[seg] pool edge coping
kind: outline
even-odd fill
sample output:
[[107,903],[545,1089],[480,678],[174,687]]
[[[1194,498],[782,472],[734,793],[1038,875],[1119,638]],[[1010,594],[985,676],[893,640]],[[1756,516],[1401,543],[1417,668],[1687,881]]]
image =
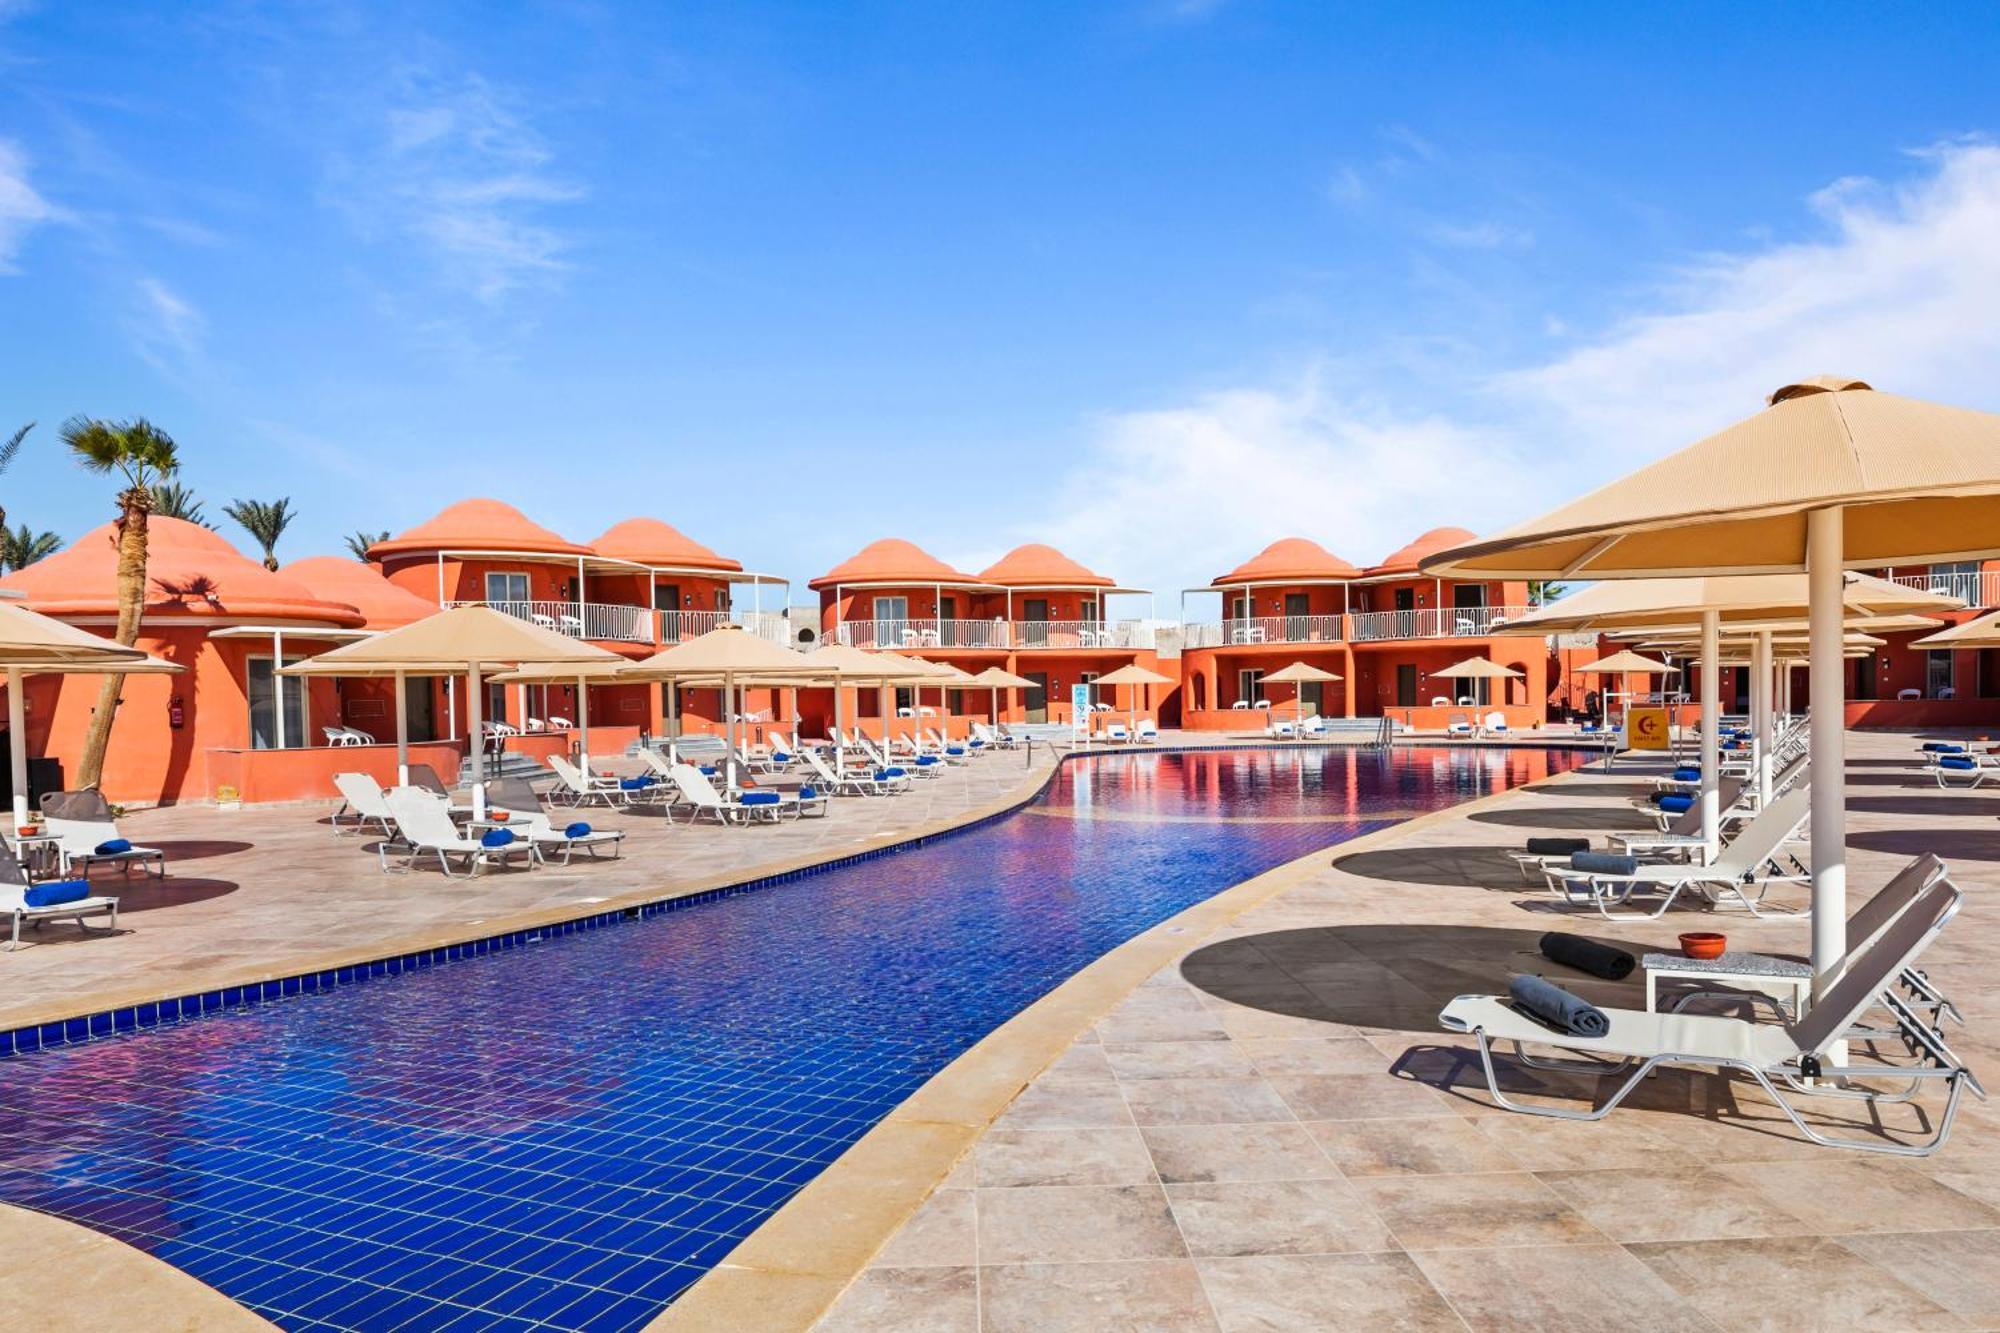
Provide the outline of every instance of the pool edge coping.
[[1523,791],[1594,771],[1595,760],[1574,769],[1445,807],[1304,855],[1251,877],[1184,909],[1096,958],[968,1048],[847,1149],[651,1321],[641,1333],[744,1327],[804,1332],[820,1320],[917,1209],[947,1179],[1004,1110],[1082,1034],[1163,967],[1213,937],[1213,933],[1304,880],[1328,856],[1347,856],[1445,820],[1501,803]]

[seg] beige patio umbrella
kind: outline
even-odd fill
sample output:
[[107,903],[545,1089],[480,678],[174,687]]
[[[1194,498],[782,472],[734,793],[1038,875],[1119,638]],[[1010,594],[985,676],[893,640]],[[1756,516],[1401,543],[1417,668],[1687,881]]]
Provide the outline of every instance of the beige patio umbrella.
[[[1629,675],[1635,672],[1664,675],[1675,670],[1670,664],[1649,659],[1629,650],[1625,650],[1608,657],[1574,668],[1581,674],[1615,674],[1620,676],[1621,692],[1626,699],[1629,712]],[[1609,699],[1602,699],[1602,725],[1609,726]]]
[[733,792],[741,785],[735,757],[741,687],[752,679],[764,684],[774,679],[810,679],[816,674],[801,654],[733,625],[725,625],[625,666],[618,674],[622,679],[670,681],[677,685],[697,678],[716,678],[722,682],[726,742],[731,756],[724,766],[726,786]]
[[484,814],[483,675],[525,662],[554,663],[624,661],[608,651],[485,606],[467,606],[448,609],[409,624],[361,639],[280,669],[281,675],[394,676],[400,783],[407,783],[406,679],[410,675],[466,675],[473,812],[478,817]]
[[894,654],[867,651],[843,644],[826,644],[799,659],[835,682],[836,764],[844,766],[845,758],[842,682],[858,685],[877,682],[879,706],[884,714],[886,756],[889,714],[887,692],[891,684],[929,678],[929,673],[921,664]]
[[1993,611],[1912,642],[1912,647],[1952,648],[1967,649],[2000,647],[2000,611]]
[[[1146,705],[1150,709],[1150,688],[1156,685],[1169,685],[1175,683],[1172,678],[1132,663],[1098,677],[1095,683],[1100,686],[1126,686],[1136,690],[1143,689],[1147,692]],[[1136,715],[1139,705],[1135,702],[1128,709],[1128,726],[1132,734],[1136,736]]]
[[1485,680],[1523,678],[1524,673],[1516,669],[1505,667],[1486,658],[1471,657],[1447,667],[1428,673],[1432,677],[1441,678]]
[[495,673],[488,679],[495,683],[541,684],[548,683],[573,683],[577,693],[579,736],[579,769],[587,775],[590,769],[589,728],[589,688],[592,683],[607,683],[619,680],[628,660],[614,655],[610,661],[567,663],[524,663],[513,669]]
[[1880,393],[1856,378],[1824,376],[1777,388],[1763,411],[1541,517],[1424,560],[1424,572],[1453,577],[1616,579],[1683,574],[1805,572],[1809,584],[1811,747],[1816,767],[1832,777],[1813,784],[1810,835],[1813,871],[1812,961],[1817,992],[1836,979],[1846,954],[1846,862],[1844,806],[1844,673],[1840,650],[1843,570],[2000,556],[2000,416]]
[[973,675],[971,684],[987,687],[991,692],[991,714],[993,725],[998,728],[998,694],[1001,689],[1031,689],[1036,684],[995,664]]
[[[1306,683],[1325,683],[1343,680],[1338,674],[1314,667],[1303,661],[1296,661],[1284,667],[1265,675],[1261,678],[1264,683],[1291,683],[1301,686]],[[1295,690],[1295,731],[1303,725],[1303,689]]]
[[930,682],[934,687],[939,689],[939,710],[942,732],[949,740],[949,709],[948,690],[961,689],[970,683],[974,677],[952,663],[917,658],[912,660],[928,669]]
[[29,816],[28,749],[25,715],[25,676],[43,674],[176,674],[185,668],[30,610],[12,602],[0,601],[0,666],[5,666],[13,827],[18,830]]

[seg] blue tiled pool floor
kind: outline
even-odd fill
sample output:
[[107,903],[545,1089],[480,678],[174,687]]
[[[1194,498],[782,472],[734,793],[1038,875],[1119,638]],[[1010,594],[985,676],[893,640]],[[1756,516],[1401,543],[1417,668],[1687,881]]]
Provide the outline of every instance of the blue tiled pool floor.
[[1405,818],[1578,763],[1565,752],[1442,749],[1377,753],[1255,750],[1102,757],[1067,764],[1036,809],[921,847],[684,910],[480,958],[0,1061],[0,1199],[74,1219],[154,1253],[289,1329],[629,1329],[641,1326],[942,1065],[1090,960],[1177,911],[1270,867]]

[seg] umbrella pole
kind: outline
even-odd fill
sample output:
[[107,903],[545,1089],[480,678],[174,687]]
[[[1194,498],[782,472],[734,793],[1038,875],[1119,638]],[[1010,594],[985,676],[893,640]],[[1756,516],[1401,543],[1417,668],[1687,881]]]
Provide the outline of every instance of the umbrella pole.
[[485,813],[484,770],[483,698],[479,665],[473,662],[468,669],[468,687],[467,696],[469,745],[471,761],[472,797],[472,809],[474,818],[483,818]]
[[1807,513],[1807,567],[1809,610],[1809,738],[1814,777],[1810,787],[1811,913],[1811,959],[1815,997],[1819,999],[1838,976],[1846,953],[1846,894],[1844,708],[1844,510],[1835,507]]
[[1756,636],[1753,650],[1752,683],[1753,726],[1756,737],[1756,781],[1760,808],[1771,800],[1774,733],[1772,699],[1772,634],[1768,631],[1760,631]]
[[577,681],[579,734],[579,770],[587,777],[590,771],[588,680],[580,676]]
[[18,830],[28,818],[27,743],[22,671],[17,667],[9,667],[6,672],[10,770],[14,827]]
[[678,762],[677,742],[678,736],[678,693],[679,687],[677,678],[668,678],[665,683],[667,694],[667,752],[670,763]]
[[407,691],[407,673],[398,670],[394,675],[394,705],[396,716],[396,732],[397,784],[406,787],[409,782]]
[[1702,828],[1704,844],[1703,864],[1712,863],[1718,855],[1720,814],[1719,798],[1720,728],[1719,645],[1720,611],[1711,609],[1703,612],[1701,619],[1701,648],[1702,658],[1700,755]]
[[736,757],[737,716],[740,709],[740,699],[735,698],[733,675],[725,673],[723,681],[723,695],[722,700],[725,713],[725,731],[726,753],[724,764],[725,768],[725,788],[732,797],[738,788]]

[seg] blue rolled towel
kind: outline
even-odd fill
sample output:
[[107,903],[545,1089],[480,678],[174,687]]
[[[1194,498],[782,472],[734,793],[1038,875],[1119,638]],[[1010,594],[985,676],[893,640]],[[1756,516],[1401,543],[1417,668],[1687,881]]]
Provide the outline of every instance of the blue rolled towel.
[[592,826],[586,821],[576,821],[567,825],[563,831],[565,837],[574,839],[588,836],[592,831]]
[[720,770],[716,766],[712,765],[700,765],[697,770],[705,776],[716,776]]
[[651,779],[643,777],[620,778],[619,783],[619,789],[625,791],[636,791],[643,790],[651,785]]
[[1701,781],[1701,772],[1700,768],[1683,767],[1674,769],[1672,779],[1677,782],[1692,783]]
[[511,845],[517,839],[513,829],[503,828],[495,828],[485,831],[480,840],[483,847],[494,849],[502,848]]
[[24,891],[23,900],[27,907],[49,907],[82,900],[91,896],[91,887],[87,880],[73,880],[44,882],[31,885]]
[[1922,751],[1937,753],[1964,753],[1965,749],[1963,743],[1947,742],[1924,742],[1921,747]]
[[773,751],[771,757],[774,763],[785,763],[789,762],[792,756],[787,753],[780,751]]
[[1589,839],[1579,837],[1536,837],[1527,840],[1525,850],[1532,855],[1568,856],[1590,850]]
[[1620,875],[1635,874],[1639,864],[1637,858],[1633,855],[1591,851],[1573,853],[1570,859],[1570,868],[1575,871],[1593,874]]
[[130,852],[133,848],[133,844],[126,838],[119,837],[107,840],[97,845],[94,850],[95,854],[102,855],[114,855]]
[[1677,793],[1669,793],[1661,797],[1658,802],[1659,808],[1664,812],[1672,814],[1684,814],[1693,807],[1696,798],[1692,795]]
[[1581,998],[1540,977],[1517,975],[1510,981],[1509,994],[1517,1008],[1547,1025],[1575,1036],[1586,1038],[1600,1038],[1608,1034],[1609,1021],[1604,1013]]
[[799,801],[810,801],[818,799],[818,793],[815,787],[809,786],[801,786],[797,792]]
[[907,776],[907,770],[899,766],[893,765],[878,772],[877,778],[894,778]]
[[1961,771],[1975,771],[1979,766],[1978,761],[1969,756],[1942,755],[1938,760],[1938,767]]
[[776,792],[762,791],[748,791],[741,794],[739,804],[746,806],[772,806],[780,803],[780,794]]

